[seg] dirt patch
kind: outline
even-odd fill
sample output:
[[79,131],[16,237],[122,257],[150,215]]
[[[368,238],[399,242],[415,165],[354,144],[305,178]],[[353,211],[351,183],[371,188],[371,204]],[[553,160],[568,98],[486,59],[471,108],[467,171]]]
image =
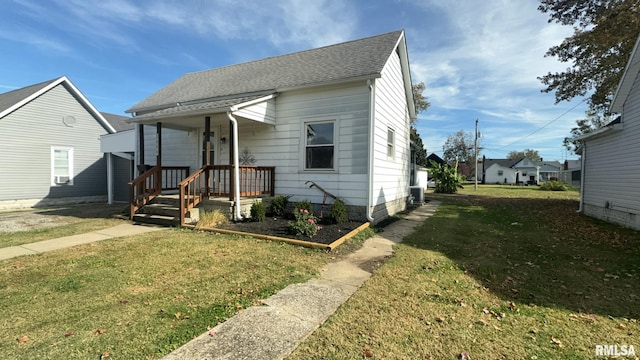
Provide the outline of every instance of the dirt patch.
[[34,230],[75,223],[87,218],[111,218],[122,213],[123,205],[93,204],[84,204],[80,205],[72,205],[60,207],[44,209],[33,209],[5,212],[0,212],[0,233],[27,231]]
[[313,238],[307,236],[293,235],[288,232],[288,225],[291,220],[279,218],[267,218],[262,222],[244,221],[217,226],[218,228],[250,233],[267,235],[307,241],[325,244],[330,244],[363,224],[359,222],[348,222],[341,224],[337,224],[319,223],[322,227]]

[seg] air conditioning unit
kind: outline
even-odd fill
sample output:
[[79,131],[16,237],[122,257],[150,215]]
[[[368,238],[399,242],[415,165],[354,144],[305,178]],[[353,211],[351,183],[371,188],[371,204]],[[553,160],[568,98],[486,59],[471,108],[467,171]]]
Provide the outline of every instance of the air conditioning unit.
[[70,177],[68,176],[54,176],[54,182],[57,184],[68,184],[70,181]]
[[424,188],[420,186],[411,186],[410,189],[410,194],[413,199],[413,204],[423,204],[424,202]]

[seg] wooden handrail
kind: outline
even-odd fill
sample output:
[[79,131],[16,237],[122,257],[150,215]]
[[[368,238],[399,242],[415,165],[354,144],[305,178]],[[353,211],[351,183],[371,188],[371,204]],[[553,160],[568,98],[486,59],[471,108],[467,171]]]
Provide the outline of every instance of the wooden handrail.
[[161,193],[162,188],[161,183],[161,178],[162,166],[154,166],[130,182],[129,181],[130,191],[130,197],[129,201],[130,207],[130,219],[132,219],[137,211],[139,209]]
[[182,179],[188,175],[189,171],[189,166],[154,166],[149,169],[133,180],[129,182],[130,190],[130,197],[129,201],[130,207],[130,219],[132,219],[136,212],[143,206],[148,203],[162,192],[162,190],[177,190]]
[[179,185],[179,203],[180,226],[184,226],[185,222],[186,214],[201,202],[205,196],[209,196],[209,185],[207,180],[205,182],[210,166],[205,165],[184,179]]

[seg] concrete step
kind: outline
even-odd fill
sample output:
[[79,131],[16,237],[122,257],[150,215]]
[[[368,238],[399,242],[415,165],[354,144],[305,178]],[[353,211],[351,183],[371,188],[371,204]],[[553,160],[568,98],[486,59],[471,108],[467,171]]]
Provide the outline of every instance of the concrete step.
[[[179,217],[159,215],[151,214],[139,213],[134,216],[133,221],[135,222],[149,224],[154,224],[164,226],[179,226],[180,224]],[[186,218],[185,221],[187,223],[191,223],[191,218]]]

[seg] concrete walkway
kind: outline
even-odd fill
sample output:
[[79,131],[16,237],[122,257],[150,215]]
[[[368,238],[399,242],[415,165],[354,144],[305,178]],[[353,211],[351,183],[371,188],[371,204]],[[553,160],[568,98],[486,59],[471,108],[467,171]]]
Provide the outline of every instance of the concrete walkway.
[[122,224],[113,227],[82,234],[53,239],[32,243],[15,246],[0,248],[0,260],[8,259],[19,256],[37,254],[48,251],[66,248],[78,245],[85,244],[112,238],[128,236],[166,229],[162,227],[145,226],[129,224]]
[[412,211],[408,216],[386,227],[383,232],[367,240],[361,249],[351,254],[343,260],[329,264],[323,270],[320,278],[289,286],[264,301],[262,306],[255,306],[248,308],[166,356],[164,360],[205,359],[263,359],[268,360],[285,358],[308,336],[314,331],[372,275],[369,269],[377,262],[383,261],[393,254],[393,245],[400,242],[427,218],[433,214],[440,203],[433,201]]

